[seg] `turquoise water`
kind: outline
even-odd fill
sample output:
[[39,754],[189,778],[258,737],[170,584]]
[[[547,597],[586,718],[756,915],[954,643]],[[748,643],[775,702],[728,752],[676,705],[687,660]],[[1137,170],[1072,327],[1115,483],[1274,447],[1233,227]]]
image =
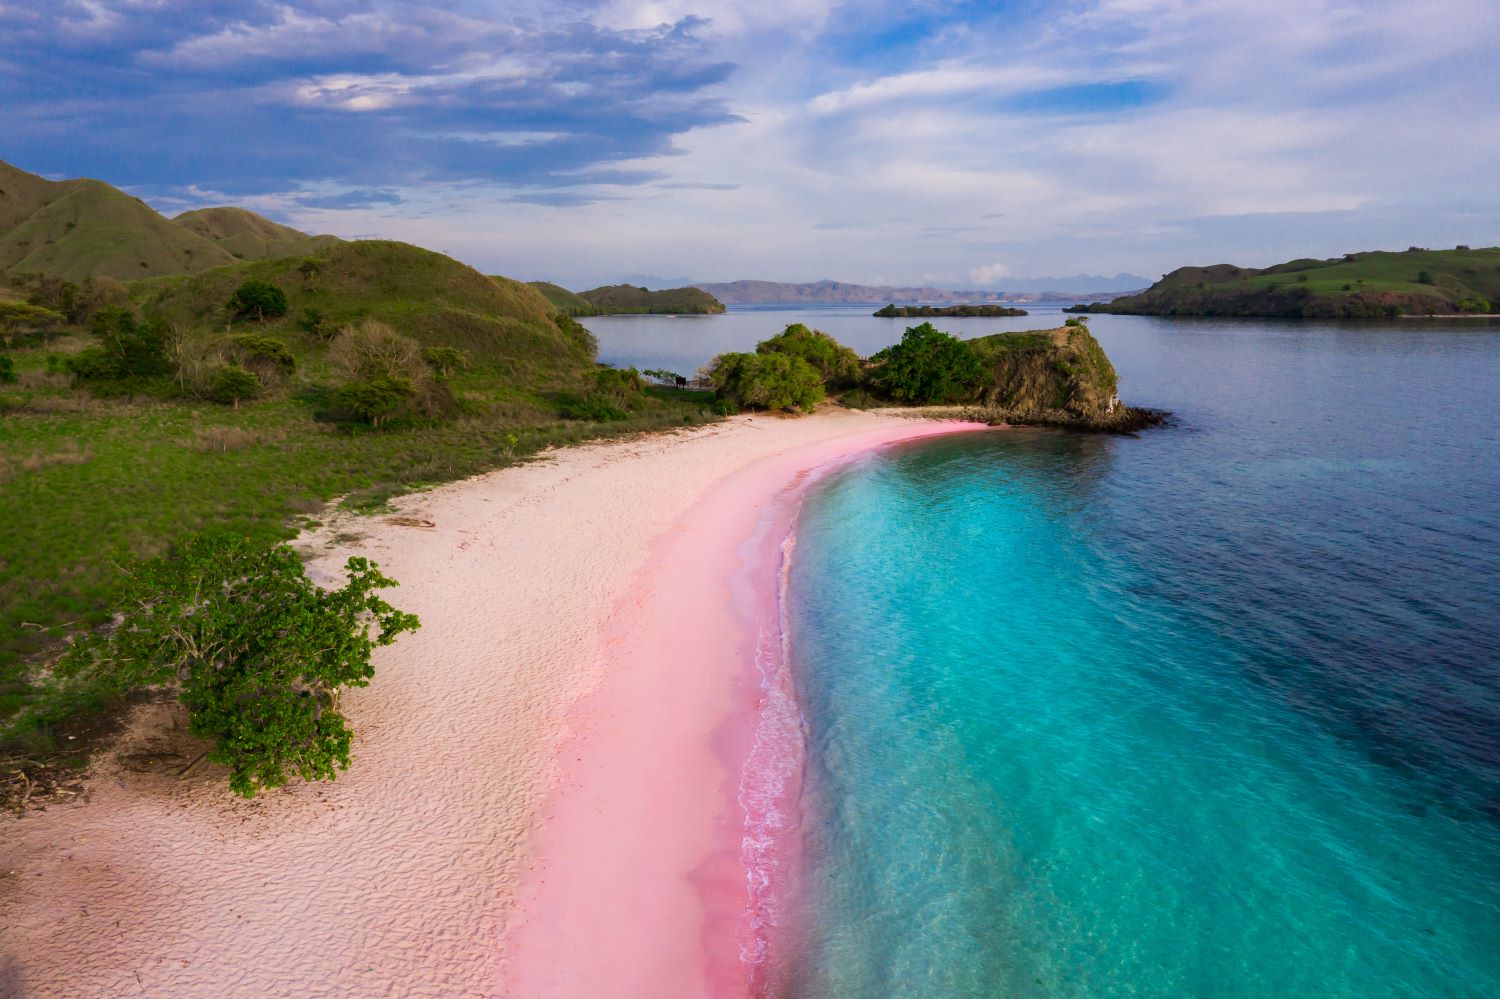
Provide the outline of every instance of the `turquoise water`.
[[1175,402],[1178,425],[1133,439],[1032,431],[992,432],[904,447],[862,461],[814,489],[801,516],[789,591],[790,631],[809,743],[803,820],[808,864],[782,960],[787,994],[804,997],[1137,996],[1500,996],[1500,505],[1494,406],[1500,398],[1500,336],[1481,333],[1202,324],[1117,326],[1108,347],[1151,403]]

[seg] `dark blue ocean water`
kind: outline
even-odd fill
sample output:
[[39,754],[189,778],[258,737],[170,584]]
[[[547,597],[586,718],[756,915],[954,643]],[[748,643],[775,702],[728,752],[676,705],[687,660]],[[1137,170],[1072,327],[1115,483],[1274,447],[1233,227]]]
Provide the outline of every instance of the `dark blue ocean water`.
[[[1478,324],[1351,325],[1099,317],[1091,324],[1120,371],[1126,401],[1174,410],[1175,425],[1131,439],[1013,430],[950,438],[883,452],[823,481],[803,508],[789,587],[790,629],[810,747],[803,813],[808,859],[794,941],[783,952],[790,994],[803,997],[1158,996],[1500,996],[1500,327]],[[704,342],[697,350],[743,349],[787,322],[823,317],[773,313],[747,342]],[[849,311],[842,339],[900,336]],[[591,322],[620,361],[630,345]]]

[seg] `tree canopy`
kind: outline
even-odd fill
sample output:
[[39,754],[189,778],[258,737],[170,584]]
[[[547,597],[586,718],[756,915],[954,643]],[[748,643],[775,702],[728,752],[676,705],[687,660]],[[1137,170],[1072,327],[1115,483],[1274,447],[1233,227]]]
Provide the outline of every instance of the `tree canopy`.
[[762,354],[780,353],[801,358],[816,369],[827,386],[835,389],[855,385],[859,379],[861,366],[858,355],[850,348],[841,344],[830,335],[800,323],[788,325],[783,332],[757,345],[756,352]]
[[875,354],[872,359],[877,365],[872,373],[872,383],[878,391],[890,398],[913,404],[953,403],[969,400],[984,379],[984,372],[977,355],[964,341],[937,329],[929,322],[906,330],[901,341]]

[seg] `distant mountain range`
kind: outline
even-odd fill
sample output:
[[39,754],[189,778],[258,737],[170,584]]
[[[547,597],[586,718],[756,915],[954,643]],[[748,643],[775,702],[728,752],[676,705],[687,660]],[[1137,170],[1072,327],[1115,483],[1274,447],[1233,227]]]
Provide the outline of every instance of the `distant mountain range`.
[[334,236],[310,236],[240,208],[212,208],[187,212],[170,220],[144,202],[102,181],[89,179],[51,181],[0,161],[0,273],[47,273],[78,282],[91,277],[108,277],[123,281],[173,274],[194,273],[247,260],[304,255],[340,242]]
[[1019,279],[1008,283],[1007,290],[949,290],[929,286],[917,287],[873,286],[827,280],[807,283],[798,283],[746,280],[724,283],[693,283],[726,304],[739,305],[765,304],[913,304],[1101,300],[1142,289],[1150,284],[1149,279],[1120,273],[1113,278],[1085,275],[1068,278]]

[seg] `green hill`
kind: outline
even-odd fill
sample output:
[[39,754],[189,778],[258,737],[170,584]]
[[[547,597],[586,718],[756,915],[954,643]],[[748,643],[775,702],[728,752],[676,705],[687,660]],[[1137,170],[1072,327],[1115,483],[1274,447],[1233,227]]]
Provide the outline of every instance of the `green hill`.
[[125,281],[164,274],[191,273],[234,262],[235,257],[215,243],[166,219],[142,201],[98,180],[49,181],[0,162],[0,271],[49,273],[77,282],[89,277],[109,277]]
[[174,223],[214,243],[239,260],[255,260],[306,255],[341,242],[338,238],[330,235],[311,236],[293,228],[274,222],[246,209],[234,207],[215,207],[186,212],[171,219]]
[[567,316],[585,316],[597,314],[595,307],[579,295],[553,283],[542,281],[532,281],[531,286],[536,288],[558,311]]
[[580,373],[593,368],[592,343],[577,324],[557,322],[552,306],[531,286],[502,277],[489,277],[444,255],[399,242],[361,241],[337,244],[306,257],[250,262],[197,274],[136,282],[131,291],[146,313],[189,327],[216,327],[225,323],[225,305],[239,285],[250,279],[269,282],[284,291],[289,305],[287,318],[265,325],[265,332],[297,331],[312,312],[326,336],[346,325],[368,319],[382,321],[424,345],[462,348],[479,364],[496,365],[526,383],[539,374]]
[[1264,269],[1242,268],[1227,264],[1178,268],[1141,294],[1073,308],[1068,311],[1147,315],[1365,318],[1407,315],[1478,314],[1500,311],[1500,248],[1429,250],[1414,247],[1404,252],[1360,252],[1329,260],[1299,259]]
[[1104,351],[1085,326],[1075,319],[1075,325],[1040,331],[995,334],[967,341],[992,377],[981,390],[980,404],[1015,413],[1053,413],[1058,416],[1101,421],[1119,409],[1117,374]]
[[578,294],[599,314],[717,314],[725,311],[725,306],[710,294],[695,287],[687,287],[654,291],[632,285],[616,285],[596,288]]

